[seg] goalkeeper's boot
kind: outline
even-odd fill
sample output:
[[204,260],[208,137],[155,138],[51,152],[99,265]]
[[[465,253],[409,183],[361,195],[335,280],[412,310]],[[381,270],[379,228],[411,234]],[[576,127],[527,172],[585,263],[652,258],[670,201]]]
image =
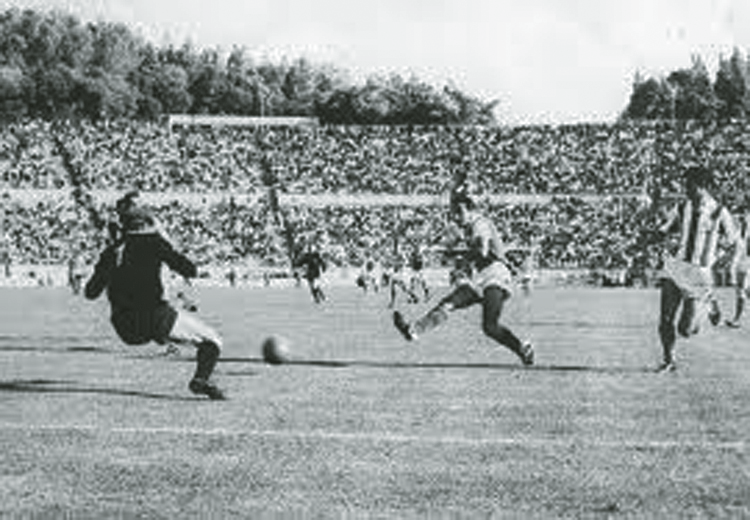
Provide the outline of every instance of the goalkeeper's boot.
[[664,374],[668,373],[675,372],[677,368],[675,363],[673,362],[675,361],[668,361],[670,362],[665,362],[660,365],[657,369],[657,373],[660,374]]
[[191,392],[197,395],[205,395],[212,400],[225,400],[226,398],[225,394],[212,382],[198,378],[193,378],[188,385]]

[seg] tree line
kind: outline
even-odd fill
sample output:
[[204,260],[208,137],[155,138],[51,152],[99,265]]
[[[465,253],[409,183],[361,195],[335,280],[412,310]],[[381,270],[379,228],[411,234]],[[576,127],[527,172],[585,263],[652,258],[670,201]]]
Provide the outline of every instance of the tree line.
[[83,118],[93,120],[124,118],[154,120],[171,113],[260,116],[296,116],[317,117],[323,124],[344,124],[481,125],[495,123],[494,109],[498,101],[486,101],[465,93],[450,85],[439,88],[415,77],[405,78],[398,75],[368,77],[363,84],[354,84],[346,72],[328,64],[320,64],[301,58],[276,62],[253,60],[244,47],[236,47],[224,55],[217,49],[199,49],[190,44],[158,46],[134,34],[126,25],[102,21],[83,23],[75,16],[58,11],[44,12],[11,8],[0,15],[0,119],[7,122],[26,118],[59,119]]
[[673,71],[666,76],[658,78],[636,75],[628,105],[621,115],[622,119],[647,119],[716,121],[745,120],[750,113],[750,58],[745,58],[740,50],[735,48],[731,55],[720,58],[715,76],[713,81],[704,62],[699,56],[693,56],[691,66]]

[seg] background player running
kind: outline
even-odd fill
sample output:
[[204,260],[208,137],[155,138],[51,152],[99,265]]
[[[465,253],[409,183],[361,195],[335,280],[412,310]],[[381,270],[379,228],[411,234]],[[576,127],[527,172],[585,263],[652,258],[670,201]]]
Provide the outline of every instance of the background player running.
[[503,246],[493,223],[477,211],[475,204],[466,192],[466,187],[462,186],[454,190],[451,195],[451,215],[465,230],[468,247],[466,257],[475,272],[468,283],[457,283],[450,294],[441,299],[439,303],[426,314],[412,323],[407,322],[399,311],[395,311],[393,315],[394,325],[407,340],[415,340],[422,334],[438,326],[447,320],[450,312],[479,304],[483,305],[482,328],[485,334],[513,352],[519,357],[524,365],[532,365],[534,361],[534,351],[530,343],[523,343],[506,327],[499,323],[503,307],[511,295],[512,277],[505,260]]
[[141,345],[154,341],[160,344],[191,344],[197,348],[197,366],[188,387],[194,394],[203,394],[214,400],[225,398],[224,394],[210,379],[219,358],[222,341],[216,331],[185,310],[177,310],[165,300],[161,276],[161,267],[164,263],[171,269],[186,278],[194,278],[198,273],[194,263],[175,250],[150,212],[139,205],[137,193],[131,192],[117,202],[120,230],[101,254],[94,271],[85,288],[85,296],[89,299],[96,299],[106,290],[111,308],[110,321],[121,340],[129,345]]
[[430,297],[430,290],[424,276],[425,258],[424,252],[419,245],[415,245],[412,250],[409,260],[409,265],[411,269],[410,290],[411,293],[416,296],[421,292],[424,301],[428,301]]
[[401,254],[397,254],[393,260],[392,268],[389,275],[388,280],[390,298],[388,308],[391,309],[395,307],[396,302],[399,292],[405,294],[407,298],[407,302],[411,304],[418,303],[419,300],[417,296],[412,290],[410,285],[406,279],[405,267],[406,263],[405,259]]
[[356,285],[363,290],[364,293],[368,293],[369,291],[378,292],[379,288],[379,282],[376,270],[376,263],[374,259],[368,258],[365,262],[359,275],[356,280]]
[[[719,235],[723,232],[731,241],[736,237],[732,218],[728,210],[718,202],[711,193],[715,187],[712,173],[703,167],[692,167],[685,172],[686,199],[669,214],[661,229],[664,234],[678,227],[680,232],[679,246],[675,256],[666,255],[664,261],[664,276],[661,283],[659,334],[663,349],[663,361],[658,370],[663,373],[676,370],[675,355],[676,331],[685,338],[699,332],[701,318],[708,313],[709,306],[714,305],[712,269],[716,260],[716,252]],[[718,321],[718,308],[714,307],[712,321]],[[675,331],[675,320],[681,304],[682,309]]]
[[307,281],[313,301],[317,304],[321,303],[327,299],[322,289],[321,282],[322,275],[327,267],[323,257],[314,245],[308,245],[307,249],[299,258],[295,263],[296,267],[300,267],[304,269],[304,277]]
[[749,287],[748,278],[748,270],[750,270],[750,202],[746,201],[743,210],[738,217],[738,221],[737,240],[732,261],[731,268],[732,277],[736,292],[735,305],[735,313],[733,319],[726,322],[727,326],[734,328],[738,328],[744,311]]

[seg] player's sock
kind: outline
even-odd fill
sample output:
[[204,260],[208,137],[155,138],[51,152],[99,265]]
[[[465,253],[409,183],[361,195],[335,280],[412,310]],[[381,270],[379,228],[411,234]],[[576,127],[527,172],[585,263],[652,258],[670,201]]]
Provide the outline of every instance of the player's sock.
[[401,313],[397,311],[394,311],[393,316],[393,323],[396,328],[408,342],[417,339],[417,337],[414,333],[412,327],[405,319]]
[[197,345],[197,364],[193,379],[208,381],[218,361],[220,350],[219,346],[210,341],[205,341]]
[[438,305],[438,306],[429,311],[428,313],[414,322],[412,328],[415,335],[420,335],[437,327],[448,319],[448,312],[443,305]]

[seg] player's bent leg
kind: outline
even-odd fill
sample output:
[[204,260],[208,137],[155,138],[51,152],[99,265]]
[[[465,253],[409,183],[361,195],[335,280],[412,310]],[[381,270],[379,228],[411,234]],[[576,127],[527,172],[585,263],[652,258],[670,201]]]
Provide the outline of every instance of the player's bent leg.
[[670,371],[674,370],[674,349],[677,335],[674,322],[678,308],[683,299],[682,292],[676,284],[670,279],[664,279],[661,284],[660,307],[660,313],[658,330],[663,350],[663,362],[659,369],[661,371]]
[[177,343],[183,343],[198,344],[204,342],[211,342],[215,344],[220,348],[224,345],[220,336],[216,330],[201,320],[194,314],[179,310],[174,324],[169,334],[168,340]]
[[525,365],[533,365],[534,357],[533,349],[530,343],[524,345],[518,337],[508,328],[500,324],[500,319],[504,304],[510,297],[510,292],[499,286],[492,285],[485,288],[483,292],[483,317],[482,326],[484,334],[511,350],[517,355]]
[[408,340],[413,340],[418,338],[422,334],[437,327],[448,319],[449,313],[454,310],[468,307],[482,301],[478,293],[469,285],[465,284],[458,287],[445,297],[434,307],[426,314],[411,324],[404,319],[400,312],[396,311],[393,316],[394,324],[401,334]]
[[194,393],[208,396],[211,400],[220,400],[225,399],[224,393],[210,380],[221,353],[222,341],[220,336],[215,330],[193,315],[180,311],[169,335],[169,340],[175,343],[185,343],[192,344],[197,348],[196,359],[196,368],[192,379],[189,384],[189,389]]
[[708,302],[702,302],[696,298],[688,297],[683,301],[683,306],[677,326],[678,333],[683,337],[687,338],[700,332],[701,316],[705,307],[708,305]]
[[732,320],[727,320],[726,325],[733,328],[739,328],[740,324],[740,320],[743,314],[748,294],[748,281],[747,272],[743,271],[738,271],[736,274],[736,281],[735,312]]

